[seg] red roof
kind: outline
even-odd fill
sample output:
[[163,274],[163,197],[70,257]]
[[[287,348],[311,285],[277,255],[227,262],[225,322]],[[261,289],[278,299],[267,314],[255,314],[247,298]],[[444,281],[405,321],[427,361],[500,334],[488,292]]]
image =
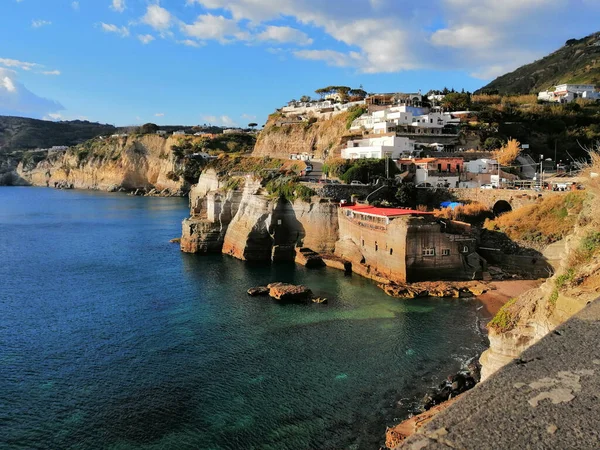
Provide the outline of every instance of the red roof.
[[392,217],[410,215],[428,215],[432,213],[409,209],[399,208],[385,208],[375,207],[367,205],[358,205],[344,205],[341,207],[347,208],[356,212],[361,213],[384,217]]

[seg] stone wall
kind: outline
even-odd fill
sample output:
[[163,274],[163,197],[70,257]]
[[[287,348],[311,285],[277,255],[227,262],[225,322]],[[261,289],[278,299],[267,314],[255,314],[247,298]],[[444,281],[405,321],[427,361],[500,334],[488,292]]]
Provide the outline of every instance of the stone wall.
[[[341,240],[336,245],[335,256],[351,261],[355,272],[371,277],[382,277],[399,282],[409,282],[425,280],[458,279],[466,279],[479,278],[483,268],[480,264],[480,259],[475,251],[476,243],[475,239],[468,236],[443,233],[439,224],[427,217],[404,217],[393,219],[388,226],[365,222],[347,217],[341,209],[338,215]],[[423,256],[423,248],[432,248],[436,251],[430,256]],[[442,249],[447,249],[449,254],[443,254]]]
[[562,195],[558,192],[548,191],[539,192],[533,191],[526,191],[503,189],[488,189],[466,188],[455,188],[449,190],[450,195],[454,197],[457,201],[465,201],[478,202],[488,206],[491,210],[498,201],[503,200],[509,203],[513,210],[529,204],[535,203],[538,198],[551,195]]
[[349,203],[352,195],[358,195],[359,198],[364,198],[369,194],[379,188],[379,186],[365,186],[341,184],[319,184],[314,186],[314,188],[319,196],[321,197],[334,199],[336,201],[347,200]]

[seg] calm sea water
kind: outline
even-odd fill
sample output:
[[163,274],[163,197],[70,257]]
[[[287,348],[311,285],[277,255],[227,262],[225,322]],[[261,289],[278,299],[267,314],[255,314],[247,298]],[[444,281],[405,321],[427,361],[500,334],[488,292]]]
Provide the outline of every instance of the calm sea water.
[[[485,346],[476,326],[477,302],[465,300],[398,300],[386,296],[369,281],[329,269],[311,271],[294,265],[254,266],[223,256],[184,255],[168,240],[180,234],[180,222],[188,213],[185,199],[134,198],[122,195],[34,188],[0,188],[0,449],[308,449],[379,448],[386,426],[405,416],[414,397],[456,370],[465,359],[477,355]],[[249,298],[246,289],[273,281],[303,283],[331,301],[326,305],[283,305],[266,298]]]

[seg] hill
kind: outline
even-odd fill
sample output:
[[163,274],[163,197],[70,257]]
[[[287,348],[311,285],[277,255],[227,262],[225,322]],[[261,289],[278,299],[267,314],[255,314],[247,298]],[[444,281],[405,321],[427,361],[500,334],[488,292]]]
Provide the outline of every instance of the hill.
[[27,118],[4,116],[0,116],[0,154],[16,150],[22,150],[38,148],[48,148],[54,146],[73,146],[102,134],[112,134],[116,130],[115,126],[78,120],[74,121],[54,122]]
[[539,60],[521,67],[510,73],[501,76],[477,91],[477,93],[521,94],[536,93],[561,83],[590,84],[600,85],[600,31],[581,39],[569,39],[562,48]]

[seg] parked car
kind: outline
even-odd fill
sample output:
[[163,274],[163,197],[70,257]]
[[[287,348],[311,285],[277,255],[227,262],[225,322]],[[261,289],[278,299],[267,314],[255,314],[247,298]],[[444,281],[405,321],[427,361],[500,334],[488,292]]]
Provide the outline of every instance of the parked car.
[[351,181],[350,185],[360,186],[364,186],[367,184],[361,183],[363,182],[356,180],[352,180],[354,181]]
[[495,189],[495,186],[491,184],[485,184],[480,186],[480,189]]
[[308,173],[312,171],[313,171],[313,166],[309,164],[307,164],[305,170],[306,173]]

